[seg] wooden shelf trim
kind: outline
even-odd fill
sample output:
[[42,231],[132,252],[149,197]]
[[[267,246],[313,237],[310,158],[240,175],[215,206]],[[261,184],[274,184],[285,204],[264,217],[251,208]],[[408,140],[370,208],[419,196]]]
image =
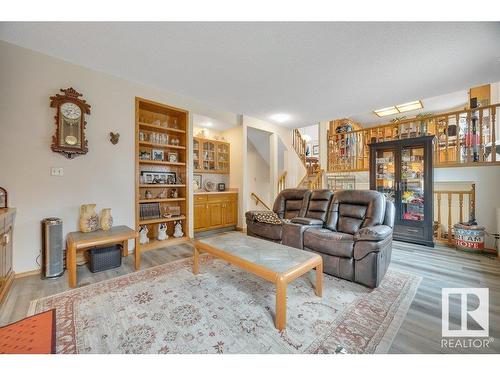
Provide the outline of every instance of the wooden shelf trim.
[[169,202],[173,202],[184,201],[187,199],[185,198],[164,198],[162,199],[158,198],[154,198],[152,199],[141,199],[140,198],[139,203],[152,203]]
[[179,216],[168,218],[151,219],[147,220],[139,220],[139,225],[143,225],[154,224],[159,223],[176,221],[185,220],[186,218],[186,216],[184,215],[180,215],[182,216]]
[[167,148],[174,149],[184,150],[187,148],[184,146],[178,146],[174,145],[157,143],[142,141],[140,141],[139,144],[140,146],[149,147]]
[[185,130],[172,128],[166,127],[150,124],[148,123],[138,122],[139,127],[147,128],[151,129],[164,131],[177,133],[181,133],[183,134],[187,132]]
[[182,188],[187,186],[184,184],[140,184],[139,187],[142,188]]
[[146,160],[139,160],[139,164],[146,164],[161,165],[180,166],[186,166],[186,163],[180,162],[172,162],[164,161]]
[[170,246],[181,243],[186,242],[191,240],[188,236],[185,236],[177,238],[172,236],[168,236],[170,237],[166,240],[161,241],[153,239],[150,239],[150,241],[148,244],[140,245],[140,250],[143,251],[147,251]]

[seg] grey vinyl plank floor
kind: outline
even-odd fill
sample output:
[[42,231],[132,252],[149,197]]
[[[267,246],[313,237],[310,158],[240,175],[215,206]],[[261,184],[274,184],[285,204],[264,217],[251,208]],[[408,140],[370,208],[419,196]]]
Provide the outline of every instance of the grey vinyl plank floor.
[[[391,269],[402,272],[407,272],[421,276],[422,280],[407,314],[390,348],[390,353],[500,353],[500,260],[494,257],[460,252],[444,246],[437,246],[433,248],[399,242],[394,242]],[[441,344],[441,290],[445,287],[472,287],[489,288],[490,308],[490,335],[493,339],[486,348],[443,348]],[[67,277],[66,272],[61,278],[52,280],[42,280],[37,275],[16,279],[9,294],[0,307],[0,326],[26,317],[31,300],[58,293],[68,290]],[[184,244],[142,253],[142,269],[192,256],[192,244]],[[78,285],[82,286],[129,273],[134,272],[133,255],[123,259],[122,266],[116,269],[94,274],[89,271],[86,266],[78,266]],[[450,318],[454,322],[458,322],[460,313],[457,304],[450,303],[452,312]]]

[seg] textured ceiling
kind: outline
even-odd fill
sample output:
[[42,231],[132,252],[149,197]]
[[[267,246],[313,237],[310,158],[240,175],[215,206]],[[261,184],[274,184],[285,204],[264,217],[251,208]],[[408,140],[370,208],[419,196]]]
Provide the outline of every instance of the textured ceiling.
[[500,80],[500,23],[217,23],[106,23],[0,23],[0,39],[90,68],[160,88],[210,104],[216,108],[249,115],[266,120],[274,113],[288,113],[293,117],[285,125],[294,127],[308,125],[318,121],[342,117],[420,98],[427,98],[464,89],[479,84]]

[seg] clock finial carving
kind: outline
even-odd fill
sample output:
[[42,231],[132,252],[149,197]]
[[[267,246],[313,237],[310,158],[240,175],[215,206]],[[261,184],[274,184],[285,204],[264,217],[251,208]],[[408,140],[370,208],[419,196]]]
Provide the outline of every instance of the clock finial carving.
[[58,152],[70,159],[77,155],[82,155],[88,153],[88,143],[85,136],[86,125],[85,114],[90,115],[90,106],[85,100],[80,98],[84,96],[71,87],[66,89],[59,89],[64,94],[57,94],[50,97],[50,107],[57,109],[55,119],[56,131],[52,138],[52,144],[51,148],[54,152]]

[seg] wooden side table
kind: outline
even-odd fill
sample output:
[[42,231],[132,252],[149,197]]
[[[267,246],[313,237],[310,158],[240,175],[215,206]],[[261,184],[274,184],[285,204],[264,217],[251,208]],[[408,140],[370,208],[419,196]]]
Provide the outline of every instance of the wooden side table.
[[[122,256],[128,256],[128,240],[137,238],[136,231],[126,226],[114,226],[108,231],[99,230],[94,232],[87,233],[79,232],[72,232],[67,235],[66,261],[66,265],[68,272],[68,279],[70,288],[75,288],[77,285],[77,273],[76,254],[78,250],[86,249],[97,246],[110,245],[120,243],[122,244]],[[136,271],[140,266],[140,253],[136,249],[135,254],[135,265]]]

